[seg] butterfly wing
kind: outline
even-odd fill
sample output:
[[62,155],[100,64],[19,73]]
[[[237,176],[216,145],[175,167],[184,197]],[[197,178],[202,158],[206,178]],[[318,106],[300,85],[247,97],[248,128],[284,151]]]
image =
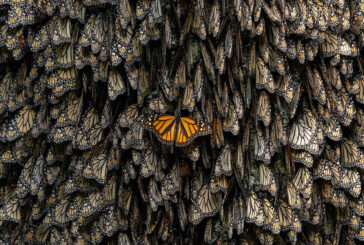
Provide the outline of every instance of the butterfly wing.
[[176,119],[174,116],[166,115],[156,115],[151,117],[147,117],[142,120],[142,125],[146,128],[152,131],[162,143],[169,145],[173,145],[175,140],[175,133],[177,129],[176,125]]
[[207,135],[211,133],[211,129],[208,125],[201,121],[196,121],[190,118],[184,117],[182,117],[179,121],[177,126],[176,145],[177,146],[185,146],[191,143],[196,137],[204,135]]

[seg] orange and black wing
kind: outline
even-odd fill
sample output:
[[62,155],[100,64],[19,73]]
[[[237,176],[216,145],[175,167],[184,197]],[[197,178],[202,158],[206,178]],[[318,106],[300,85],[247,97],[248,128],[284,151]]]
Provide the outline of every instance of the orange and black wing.
[[207,135],[211,133],[211,130],[209,126],[205,123],[200,121],[196,121],[190,118],[184,117],[182,117],[179,121],[177,125],[176,146],[185,146],[191,143],[196,137],[204,135]]
[[144,118],[142,122],[143,126],[144,127],[152,131],[162,143],[169,145],[173,145],[174,144],[176,132],[177,128],[176,119],[174,116],[168,115],[155,115],[148,117]]

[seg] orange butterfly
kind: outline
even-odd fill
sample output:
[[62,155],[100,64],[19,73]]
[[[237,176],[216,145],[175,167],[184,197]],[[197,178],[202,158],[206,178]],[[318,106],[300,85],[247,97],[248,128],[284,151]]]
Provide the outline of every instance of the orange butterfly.
[[191,143],[196,137],[210,134],[211,132],[210,126],[205,123],[201,121],[196,121],[190,118],[184,117],[176,117],[169,115],[156,115],[147,117],[142,120],[142,125],[147,129],[151,130],[157,137],[161,142],[168,145],[185,146]]

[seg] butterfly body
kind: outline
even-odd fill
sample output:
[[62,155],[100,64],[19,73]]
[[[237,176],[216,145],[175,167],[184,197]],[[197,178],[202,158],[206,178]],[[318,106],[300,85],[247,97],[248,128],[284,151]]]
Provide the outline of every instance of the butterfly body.
[[171,115],[152,115],[154,116],[147,117],[142,120],[143,127],[152,131],[162,143],[168,145],[185,146],[191,143],[196,137],[210,134],[211,132],[210,126],[205,123],[201,121],[197,121],[193,119],[186,117],[175,117]]

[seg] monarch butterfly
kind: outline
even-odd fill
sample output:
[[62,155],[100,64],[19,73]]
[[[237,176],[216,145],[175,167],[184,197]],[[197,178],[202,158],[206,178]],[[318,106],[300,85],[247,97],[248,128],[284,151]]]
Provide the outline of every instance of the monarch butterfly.
[[[52,219],[52,223],[57,225],[60,226],[64,226],[68,221],[68,219],[66,215],[67,214],[66,212],[70,202],[70,196],[65,193],[62,193],[62,195],[56,198],[58,199],[54,208],[53,208],[51,212],[52,212],[51,216],[53,216]],[[62,190],[64,190],[63,187]]]
[[364,128],[358,124],[354,124],[354,138],[356,142],[357,142],[360,147],[363,147],[364,145],[364,137],[363,139],[364,133]]
[[361,221],[360,217],[355,214],[352,211],[349,218],[349,225],[352,229],[357,230],[360,228]]
[[47,87],[53,89],[54,89],[58,86],[69,86],[74,83],[77,82],[78,72],[78,70],[73,67],[72,68],[66,69],[61,69],[63,68],[58,69],[50,75],[49,79],[47,82]]
[[179,66],[176,72],[175,77],[173,82],[174,86],[179,87],[183,87],[183,89],[186,85],[186,67],[184,59],[181,59]]
[[215,176],[225,175],[228,176],[232,175],[232,168],[231,157],[232,159],[231,152],[231,146],[228,144],[221,149],[221,150],[217,160],[215,164],[214,173]]
[[[212,129],[211,142],[213,147],[216,145],[217,148],[219,148],[225,144],[224,136],[223,131],[223,127],[220,118],[216,118],[213,118],[213,124]],[[210,103],[209,105],[211,105]]]
[[258,21],[260,22],[255,23],[254,22],[252,27],[250,36],[252,37],[256,36],[260,36],[265,32],[266,28],[265,23],[265,18],[264,20],[263,18]]
[[331,119],[325,126],[325,135],[330,138],[330,139],[334,141],[338,141],[342,140],[342,129],[340,124],[337,120],[333,119]]
[[222,41],[218,46],[216,50],[215,61],[215,68],[218,70],[220,75],[224,73],[226,67],[226,63],[225,62],[226,56],[224,48],[224,44]]
[[362,75],[358,75],[354,78],[355,80],[356,81],[357,81],[359,87],[358,90],[359,90],[355,95],[356,101],[357,101],[362,104],[364,104],[364,76]]
[[259,166],[259,175],[260,185],[262,190],[267,190],[272,196],[276,196],[278,188],[277,185],[276,181],[272,172],[264,163],[261,163]]
[[124,82],[120,74],[116,69],[112,69],[109,73],[108,84],[108,94],[110,98],[110,99],[115,100],[118,95],[125,93],[125,91],[126,91]]
[[148,108],[153,111],[157,113],[161,113],[163,114],[167,112],[170,107],[167,102],[164,98],[163,96],[159,96],[149,101]]
[[7,131],[4,132],[4,137],[6,137],[7,141],[12,141],[25,134],[33,127],[35,119],[36,113],[31,106],[27,105],[21,109],[13,119],[9,122],[7,127]]
[[325,159],[320,159],[317,164],[315,168],[313,170],[313,177],[314,179],[319,178],[321,178],[325,180],[331,180],[332,174],[331,168],[330,165],[331,165],[329,161]]
[[221,201],[220,194],[218,193],[212,193],[207,184],[204,184],[197,193],[196,195],[195,206],[196,209],[192,211],[193,213],[197,212],[197,216],[202,218],[197,219],[193,216],[191,217],[192,214],[190,214],[191,222],[198,224],[203,218],[208,217],[214,216],[219,210],[221,205]]
[[171,29],[171,27],[170,18],[166,17],[165,22],[164,31],[165,29],[164,34],[164,38],[163,40],[167,47],[170,49],[172,45],[172,39],[173,35]]
[[209,33],[211,33],[213,37],[216,37],[218,34],[220,30],[220,25],[221,19],[220,21],[221,15],[220,8],[220,4],[219,2],[215,2],[211,10],[209,18],[209,26],[208,24]]
[[172,101],[175,100],[176,97],[178,97],[178,89],[174,86],[173,85],[172,79],[169,79],[168,76],[167,72],[165,69],[162,74],[162,81],[160,86],[161,86],[163,92],[165,97],[166,97],[168,101]]
[[83,171],[83,176],[86,178],[90,178],[94,179],[101,184],[105,184],[106,183],[107,173],[107,154],[108,153],[104,152],[93,158],[91,158],[87,165],[85,167]]
[[[45,161],[44,157],[42,155],[40,156],[39,156],[35,163],[32,173],[30,177],[31,181],[30,182],[30,191],[31,195],[37,195],[43,178],[43,174],[44,169]],[[45,177],[47,177],[46,175]]]
[[42,224],[41,224],[36,227],[31,228],[30,227],[25,236],[26,237],[25,239],[31,242],[35,242],[34,241],[41,243],[47,242],[51,231],[51,229],[49,226]]
[[317,41],[309,40],[311,41],[305,42],[305,56],[306,60],[311,61],[313,61],[315,57],[318,53],[319,46]]
[[[129,3],[129,1],[125,0],[121,1],[119,1],[117,5],[118,13],[117,19],[123,29],[126,29],[129,23],[134,27],[135,21],[134,13],[133,12]],[[137,18],[138,16],[138,12],[139,2],[138,0],[137,11]]]
[[[182,152],[184,155],[184,157],[187,157],[194,162],[197,162],[199,159],[201,154],[199,145],[197,144],[191,144],[185,147],[181,148]],[[187,160],[183,165],[188,168],[189,167]],[[183,170],[184,174],[185,174],[189,172],[189,169],[186,169],[184,170],[188,172],[185,172]]]
[[329,165],[331,169],[332,174],[331,181],[333,187],[337,187],[340,186],[341,182],[342,173],[341,175],[342,170],[341,166],[337,163],[333,164],[331,164]]
[[115,176],[111,176],[108,180],[105,186],[104,187],[103,192],[106,204],[107,203],[113,203],[115,202],[116,194],[116,181]]
[[185,90],[184,88],[184,93],[182,103],[182,109],[186,109],[190,112],[192,112],[194,109],[196,102],[194,91],[194,85],[192,81],[189,81],[187,84]]
[[358,198],[360,199],[356,202],[354,208],[353,206],[353,211],[359,216],[363,216],[364,212],[364,203],[362,198]]
[[203,57],[205,68],[207,73],[210,79],[211,78],[214,82],[216,79],[216,77],[213,64],[209,53],[205,45],[202,42],[200,43],[201,47],[202,57]]
[[276,85],[274,81],[273,77],[270,71],[266,65],[265,64],[262,58],[258,57],[256,59],[256,67],[254,68],[256,71],[256,86],[258,89],[262,89],[264,88],[268,90],[268,92],[273,93],[274,93],[276,89]]
[[198,36],[201,40],[205,40],[207,35],[206,25],[205,24],[203,16],[201,16],[197,11],[194,15],[194,18],[192,24],[192,32],[198,35]]
[[162,143],[168,145],[185,146],[191,143],[196,137],[210,134],[211,132],[210,126],[201,121],[196,121],[193,119],[185,117],[176,117],[169,115],[154,115],[142,119],[142,126],[147,129],[152,131]]
[[271,127],[270,137],[271,139],[270,146],[271,144],[272,150],[273,152],[277,152],[280,150],[281,146],[282,145],[286,145],[287,143],[287,134],[286,130],[283,125],[283,121],[281,115],[277,113],[276,114],[275,119]]
[[268,5],[265,1],[261,1],[262,5],[263,8],[269,19],[273,22],[281,23],[282,21],[281,11],[279,9],[277,5],[277,3],[272,3],[270,8]]
[[263,228],[266,228],[272,231],[273,234],[279,234],[281,227],[278,218],[277,213],[275,209],[272,204],[271,204],[267,198],[264,198],[263,201],[263,209],[265,217]]
[[151,144],[147,144],[143,151],[143,155],[144,161],[141,162],[140,174],[145,178],[157,173],[157,169],[159,160],[158,155],[153,150]]
[[148,186],[148,191],[149,203],[151,208],[154,212],[158,210],[158,206],[163,204],[163,200],[160,192],[156,182],[153,178],[150,178]]
[[271,150],[265,137],[262,130],[259,128],[257,128],[257,130],[255,134],[253,139],[254,145],[254,150],[253,154],[255,159],[259,161],[263,161],[267,164],[269,164],[273,155],[274,155],[274,152],[271,152]]
[[103,133],[103,131],[100,124],[99,117],[97,112],[94,107],[89,107],[91,108],[88,108],[83,117],[81,121],[82,121],[81,125],[76,129],[75,136],[72,141],[73,148],[84,149],[82,150],[89,149],[93,146],[97,145],[102,139]]
[[77,93],[71,93],[67,95],[67,102],[66,107],[60,114],[57,118],[57,120],[55,126],[58,127],[64,127],[70,125],[77,125],[80,120],[83,104],[83,92],[79,98],[76,94]]
[[131,180],[135,179],[136,175],[136,172],[132,165],[131,161],[127,161],[126,163],[121,170],[122,174],[122,178],[124,183],[127,184],[129,184]]
[[121,127],[130,127],[133,122],[138,119],[139,113],[139,112],[137,104],[132,104],[125,109],[124,112],[119,115],[118,121]]
[[[279,50],[285,53],[287,50],[287,42],[285,36],[285,30],[283,26],[284,25],[280,26],[271,25],[272,42],[275,47]],[[269,45],[270,52],[270,56],[269,59],[276,59],[276,65],[273,65],[278,72],[283,75],[284,73],[284,69],[283,60],[281,56]],[[276,55],[276,58],[272,57]],[[274,63],[275,62],[271,63],[274,64]]]
[[35,23],[37,19],[37,15],[36,15],[34,10],[31,5],[26,4],[22,6],[10,5],[11,6],[8,13],[8,18],[6,22],[9,26],[9,27],[13,28],[19,25],[31,25]]
[[93,27],[91,30],[91,45],[90,45],[92,53],[99,53],[103,45],[105,45],[104,43],[108,36],[107,31],[109,27],[108,22],[110,22],[109,16],[105,16],[99,15],[95,19]]
[[283,97],[287,103],[291,103],[294,97],[295,87],[295,81],[293,80],[292,75],[288,73],[289,74],[287,74],[283,76],[279,76],[279,79],[277,85],[277,94]]
[[33,171],[33,164],[34,159],[31,157],[26,163],[23,168],[19,177],[18,184],[17,182],[16,194],[18,198],[24,198],[30,191],[31,180],[31,176]]
[[117,216],[117,212],[114,208],[113,206],[110,206],[100,217],[99,221],[100,225],[100,229],[103,234],[110,237],[111,236],[116,232],[119,227],[119,221]]
[[236,229],[238,234],[240,235],[243,230],[244,226],[244,213],[243,200],[241,197],[237,197],[233,199],[232,206],[231,204],[227,207],[229,207],[228,213],[229,211],[229,215],[225,215],[227,216],[225,220],[226,220],[229,231],[229,236],[230,238],[233,234],[233,229]]
[[254,223],[258,226],[262,226],[264,224],[265,218],[265,217],[262,204],[260,199],[258,197],[255,192],[251,191],[249,195],[246,200],[246,222],[249,223]]
[[312,154],[318,154],[320,151],[319,146],[317,141],[316,132],[320,125],[318,125],[317,121],[311,111],[305,109],[304,117],[301,117],[295,121],[291,128],[289,139],[290,144],[293,149],[303,149],[307,151]]
[[342,164],[346,167],[350,167],[355,166],[355,165],[360,166],[359,161],[361,157],[362,154],[361,151],[358,146],[355,142],[347,138],[344,138],[340,146],[340,152],[341,160]]
[[91,232],[90,237],[91,242],[96,243],[97,243],[101,242],[103,238],[103,234],[102,234],[99,226],[99,222],[96,220],[92,222],[90,229]]
[[37,200],[32,206],[31,211],[32,218],[35,220],[37,220],[44,215],[45,211],[46,211],[45,208],[45,202]]
[[67,209],[66,213],[67,219],[72,220],[76,219],[79,214],[79,211],[81,207],[81,205],[83,201],[83,197],[79,195],[77,195],[70,203]]
[[67,43],[71,42],[72,34],[73,32],[72,27],[75,28],[74,31],[77,31],[77,27],[76,29],[77,24],[73,26],[72,25],[70,18],[66,18],[68,17],[61,19],[62,18],[58,18],[55,23],[55,26],[54,31],[51,36],[52,38],[52,42],[54,45],[58,45],[62,43]]
[[143,133],[144,132],[143,129],[139,123],[136,122],[132,124],[129,130],[125,133],[121,135],[121,140],[120,145],[122,149],[127,149],[132,148],[139,149],[139,150],[144,148]]
[[82,203],[79,209],[80,214],[85,218],[89,217],[95,213],[96,212],[103,209],[106,205],[106,204],[103,199],[104,199],[103,192],[102,194],[100,190],[89,193],[86,197],[85,196],[82,200]]
[[227,111],[228,113],[226,117],[224,118],[222,127],[224,131],[226,131],[230,132],[234,135],[236,135],[239,133],[240,129],[239,123],[239,119],[236,111],[235,111],[233,103],[229,102],[229,105],[225,107],[229,111]]
[[79,39],[78,42],[82,47],[86,47],[90,46],[92,37],[92,29],[93,29],[95,25],[96,15],[94,14],[92,14],[89,18],[87,22],[84,26],[80,33],[81,34]]
[[340,42],[339,38],[336,34],[329,30],[324,31],[325,39],[324,43],[321,44],[321,49],[324,57],[329,57],[335,55],[338,51]]
[[323,80],[321,75],[317,69],[314,69],[312,72],[311,69],[309,66],[307,66],[308,80],[311,87],[313,96],[317,101],[323,105],[325,105],[327,100],[327,96],[325,91],[324,86]]
[[69,68],[74,65],[74,49],[73,44],[62,44],[58,46],[57,47],[55,51],[55,60],[57,67],[64,68]]
[[[331,201],[334,207],[344,208],[347,207],[348,201],[348,199],[344,191],[340,190],[335,190],[334,188],[333,192],[332,199]],[[337,215],[346,215],[345,212],[343,213],[338,210],[340,210],[344,211],[344,209],[336,209],[340,212],[337,213]],[[337,218],[339,222],[341,218],[341,222],[343,219],[345,220],[348,218],[343,216],[341,217]]]
[[242,119],[244,114],[244,106],[243,99],[240,93],[236,90],[233,93],[233,99],[232,99],[235,111],[237,115],[238,119]]
[[185,230],[185,226],[187,225],[188,221],[188,214],[187,214],[184,202],[182,199],[178,199],[177,203],[178,207],[177,211],[180,225],[181,225],[182,230]]
[[118,206],[126,216],[129,213],[131,205],[132,195],[132,190],[130,185],[126,187],[125,187],[122,185],[120,185],[118,192]]
[[296,2],[288,2],[285,4],[284,13],[284,17],[292,22],[296,20],[300,17],[299,14],[300,16],[298,5]]
[[80,175],[72,174],[67,180],[65,186],[65,192],[69,194],[71,194],[79,190],[84,191],[89,191],[93,189],[88,179],[85,178]]
[[257,120],[260,121],[258,120],[262,121],[265,126],[269,126],[269,125],[271,121],[271,107],[269,94],[268,94],[264,91],[262,91],[259,98],[257,112]]
[[3,205],[0,210],[0,220],[5,221],[10,221],[14,222],[19,223],[21,219],[19,200],[16,193],[15,186],[8,186],[10,185],[6,186],[3,195],[4,195],[3,200]]
[[294,185],[297,189],[299,192],[303,193],[306,188],[311,184],[312,184],[312,178],[308,168],[304,167],[301,167],[296,173],[296,174],[293,180]]
[[282,200],[280,200],[277,209],[278,216],[280,224],[281,224],[282,230],[287,230],[291,229],[293,223],[294,213],[292,209]]
[[181,169],[179,164],[177,163],[175,163],[170,172],[166,175],[162,181],[161,192],[162,198],[166,200],[170,199],[169,198],[169,195],[172,195],[181,190],[182,181],[181,174]]
[[351,96],[343,89],[342,89],[337,92],[335,101],[337,101],[335,105],[335,109],[339,115],[339,119],[341,123],[345,126],[349,126],[351,123],[353,118],[356,111],[356,108],[353,100]]
[[287,184],[287,189],[288,201],[288,205],[293,208],[296,209],[301,209],[302,205],[302,200],[300,195],[299,194],[299,193],[294,185],[295,184],[291,181],[290,180]]
[[112,117],[112,111],[111,104],[110,100],[106,100],[106,101],[103,108],[100,120],[100,124],[102,129],[104,129],[108,127],[110,125]]
[[154,25],[150,28],[148,25],[148,19],[144,19],[141,25],[140,26],[140,34],[139,36],[140,42],[142,45],[146,45],[149,41],[150,39],[154,40],[158,40],[160,37],[160,32],[157,25]]
[[151,27],[157,23],[161,23],[164,19],[162,11],[162,5],[160,0],[156,0],[151,3],[151,6],[149,15],[149,19],[151,18],[154,20],[149,20],[149,26]]
[[358,171],[353,169],[344,169],[341,173],[341,181],[340,183],[341,187],[342,187],[348,190],[350,194],[351,194],[355,197],[357,197],[359,196],[361,191],[360,176]]
[[222,175],[211,178],[211,179],[209,187],[210,188],[212,193],[216,193],[220,191],[222,192],[226,192],[227,191],[229,187],[229,183],[228,179],[226,175]]
[[[251,30],[252,28],[252,9],[251,11],[252,6],[248,6],[248,5],[245,1],[237,1],[236,7],[237,9],[237,15],[240,22],[240,29],[243,30],[248,29],[246,30]],[[255,20],[256,22],[259,21],[259,17],[256,16],[261,14],[260,8],[257,12],[259,13],[254,12]],[[255,5],[256,6],[261,6],[260,2]]]

